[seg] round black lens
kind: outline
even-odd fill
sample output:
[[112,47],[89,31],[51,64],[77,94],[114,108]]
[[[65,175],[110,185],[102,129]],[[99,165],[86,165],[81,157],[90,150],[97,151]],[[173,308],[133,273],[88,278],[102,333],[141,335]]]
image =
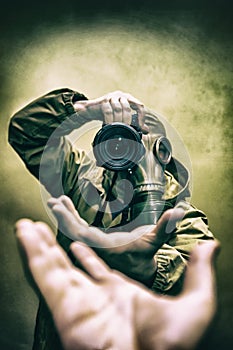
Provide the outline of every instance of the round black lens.
[[122,136],[117,135],[112,139],[110,139],[105,142],[105,146],[106,152],[110,158],[115,159],[119,159],[126,158],[129,151],[128,146],[128,140],[122,137]]
[[105,125],[96,135],[93,142],[93,152],[96,159],[98,165],[110,170],[117,171],[133,168],[142,157],[145,151],[142,143],[140,134],[132,127],[123,123],[119,123],[115,122],[115,123]]

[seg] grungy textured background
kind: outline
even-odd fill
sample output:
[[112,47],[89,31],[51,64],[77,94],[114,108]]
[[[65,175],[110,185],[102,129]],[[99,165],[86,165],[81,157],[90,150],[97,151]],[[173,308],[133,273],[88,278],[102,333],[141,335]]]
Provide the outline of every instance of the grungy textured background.
[[85,5],[78,1],[52,1],[47,4],[43,0],[33,4],[24,0],[6,3],[0,15],[0,82],[1,86],[0,103],[1,108],[0,119],[1,126],[0,151],[0,184],[1,188],[0,207],[0,229],[0,349],[5,350],[30,350],[37,306],[37,298],[26,282],[21,266],[13,231],[14,222],[22,216],[51,223],[42,202],[38,183],[27,171],[19,158],[7,143],[7,132],[10,115],[34,98],[52,89],[66,86],[79,90],[92,99],[115,89],[127,91],[139,98],[149,107],[164,115],[180,134],[190,154],[193,172],[193,191],[192,202],[207,213],[210,227],[222,244],[222,249],[217,264],[217,275],[219,306],[217,315],[206,336],[200,345],[200,349],[218,349],[227,350],[233,348],[233,302],[232,255],[233,242],[232,225],[232,135],[233,79],[233,21],[232,10],[227,1],[150,1],[128,0],[111,3],[85,1]]

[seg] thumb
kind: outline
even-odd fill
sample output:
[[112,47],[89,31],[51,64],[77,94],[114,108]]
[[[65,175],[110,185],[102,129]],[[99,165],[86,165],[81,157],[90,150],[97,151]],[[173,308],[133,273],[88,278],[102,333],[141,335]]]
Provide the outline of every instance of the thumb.
[[[174,299],[174,303],[175,311],[181,315],[173,326],[173,334],[175,334],[177,339],[181,339],[184,346],[181,348],[193,348],[198,342],[203,335],[210,323],[216,311],[215,275],[213,267],[216,255],[219,250],[219,242],[211,240],[213,241],[206,241],[196,246],[191,254],[186,273],[184,284],[184,289],[178,299]],[[174,308],[170,310],[174,313]]]
[[185,211],[181,208],[173,208],[175,209],[170,209],[164,212],[162,216],[160,218],[157,223],[154,227],[152,231],[155,235],[154,236],[156,242],[153,243],[157,244],[159,242],[164,243],[170,238],[170,234],[174,231],[176,227],[176,223],[181,220],[184,216],[185,215]]
[[187,269],[186,274],[184,285],[184,289],[183,294],[187,294],[190,292],[194,292],[203,293],[207,297],[212,297],[214,292],[215,285],[214,264],[217,254],[220,249],[220,243],[216,240],[212,240],[199,243],[194,249],[191,254]]

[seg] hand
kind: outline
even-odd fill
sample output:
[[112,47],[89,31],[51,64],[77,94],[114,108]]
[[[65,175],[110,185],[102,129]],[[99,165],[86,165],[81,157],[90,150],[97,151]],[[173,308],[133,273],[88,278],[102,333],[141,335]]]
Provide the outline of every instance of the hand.
[[[214,284],[213,261],[218,245],[215,241],[206,242],[196,247],[191,257],[186,276],[184,292],[178,297],[158,297],[140,285],[113,271],[98,258],[92,250],[81,243],[75,242],[71,247],[73,253],[82,266],[85,272],[78,269],[73,266],[63,250],[57,244],[54,236],[46,224],[39,222],[35,223],[25,218],[16,224],[16,232],[19,245],[26,259],[26,267],[30,271],[35,282],[45,299],[51,311],[65,350],[72,350],[80,348],[85,349],[158,349],[190,349],[196,346],[212,319],[214,314],[216,305]],[[190,310],[192,310],[192,314],[190,318]]]
[[[77,112],[88,120],[100,120],[107,124],[115,122],[121,122],[129,125],[131,124],[132,116],[136,111],[138,118],[139,124],[143,132],[148,132],[148,127],[144,124],[145,110],[143,103],[128,93],[124,93],[120,91],[114,91],[96,99],[80,101],[75,102],[74,107]],[[132,114],[132,109],[134,111]]]
[[129,232],[116,232],[107,234],[103,232],[98,228],[89,226],[86,221],[81,218],[75,208],[70,198],[66,196],[60,196],[62,197],[49,199],[48,204],[56,218],[58,222],[59,230],[66,236],[75,241],[83,242],[90,246],[95,247],[95,250],[105,261],[111,267],[118,270],[148,286],[152,284],[156,270],[156,262],[154,256],[158,249],[170,238],[170,234],[175,228],[176,222],[183,217],[184,211],[180,209],[172,209],[165,212],[156,225],[149,225],[141,226]]

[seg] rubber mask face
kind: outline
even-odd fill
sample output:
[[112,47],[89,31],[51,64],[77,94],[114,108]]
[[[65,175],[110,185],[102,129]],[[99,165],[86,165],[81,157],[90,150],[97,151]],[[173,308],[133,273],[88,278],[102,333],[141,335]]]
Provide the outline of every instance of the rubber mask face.
[[171,206],[163,200],[163,195],[165,191],[166,180],[164,172],[166,165],[171,161],[171,146],[169,140],[165,137],[166,133],[163,124],[154,115],[148,115],[146,118],[146,122],[149,128],[149,133],[145,135],[142,135],[142,142],[144,149],[144,153],[140,160],[133,167],[123,171],[119,171],[114,191],[115,196],[123,200],[124,204],[129,210],[130,221],[135,224],[135,227],[139,225],[152,224],[156,223],[163,212]]
[[170,207],[166,202],[162,199],[165,191],[166,180],[164,172],[166,165],[170,162],[172,153],[171,145],[166,136],[165,128],[158,118],[152,115],[148,115],[145,121],[149,128],[149,133],[141,137],[145,148],[145,154],[133,171],[132,176],[132,183],[134,190],[134,194],[131,205],[131,220],[136,220],[138,224],[156,223],[158,219],[164,211]]

